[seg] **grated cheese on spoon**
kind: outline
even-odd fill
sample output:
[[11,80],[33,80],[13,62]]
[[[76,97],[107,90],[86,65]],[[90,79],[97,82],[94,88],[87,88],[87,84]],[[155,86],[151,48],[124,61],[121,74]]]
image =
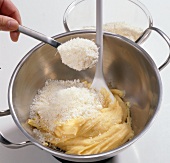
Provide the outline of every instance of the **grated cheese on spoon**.
[[70,67],[70,68],[74,69],[78,71],[84,70],[88,68],[92,68],[97,63],[98,59],[98,48],[96,44],[92,41],[87,39],[81,38],[74,38],[62,44],[57,48],[59,53],[60,53],[61,58],[62,62],[63,63]]

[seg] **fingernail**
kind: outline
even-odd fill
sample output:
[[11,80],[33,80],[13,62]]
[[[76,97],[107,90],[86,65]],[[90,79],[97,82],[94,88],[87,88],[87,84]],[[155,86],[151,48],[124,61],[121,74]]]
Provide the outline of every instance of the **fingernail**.
[[8,28],[9,29],[13,30],[17,30],[18,26],[18,25],[17,21],[13,20],[9,20],[7,24]]

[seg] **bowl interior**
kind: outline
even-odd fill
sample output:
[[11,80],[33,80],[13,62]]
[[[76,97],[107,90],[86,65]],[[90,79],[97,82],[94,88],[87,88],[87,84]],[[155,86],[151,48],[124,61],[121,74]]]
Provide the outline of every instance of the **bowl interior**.
[[[159,74],[152,60],[144,50],[131,41],[120,36],[104,33],[104,75],[107,82],[115,88],[126,91],[125,100],[130,102],[131,106],[132,126],[136,137],[140,135],[147,127],[153,119],[157,112],[161,96],[161,84],[159,78]],[[60,57],[55,48],[52,47],[46,44],[41,44],[29,52],[18,65],[11,80],[10,87],[9,101],[11,108],[11,112],[15,121],[22,131],[23,130],[28,137],[33,135],[31,128],[28,126],[27,121],[29,117],[29,108],[35,95],[36,95],[38,89],[42,88],[47,79],[67,80],[80,79],[92,82],[94,76],[95,68],[94,68],[79,72],[71,69],[62,63]],[[81,37],[95,40],[95,33],[86,31],[86,32],[69,33],[54,37],[60,42],[64,42],[76,37]]]

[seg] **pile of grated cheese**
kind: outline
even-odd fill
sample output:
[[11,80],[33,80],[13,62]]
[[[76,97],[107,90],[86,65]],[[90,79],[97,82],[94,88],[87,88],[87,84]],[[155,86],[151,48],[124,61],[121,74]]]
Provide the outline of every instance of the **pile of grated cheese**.
[[79,71],[84,70],[88,68],[92,68],[97,63],[98,59],[98,48],[96,44],[92,41],[87,39],[81,38],[74,38],[60,45],[57,49],[60,54],[62,62],[63,63],[71,68],[76,70]]
[[108,23],[104,24],[103,29],[105,31],[121,35],[128,38],[133,41],[135,41],[140,37],[142,33],[142,29],[136,28],[133,27],[123,22],[115,22],[113,23]]
[[47,127],[52,131],[56,126],[56,121],[60,123],[63,123],[67,121],[80,116],[84,118],[93,117],[98,116],[96,115],[100,114],[99,110],[102,109],[103,96],[99,93],[92,89],[89,89],[85,83],[80,82],[80,80],[69,80],[65,81],[61,80],[47,80],[44,87],[40,90],[39,90],[37,95],[36,95],[30,108],[30,118],[34,119],[37,115],[38,114],[44,121]]
[[[134,41],[135,41],[142,35],[143,31],[141,28],[134,27],[124,22],[109,22],[111,23],[107,23],[103,25],[103,29],[104,31],[112,33],[121,35],[122,36],[126,37],[131,40]],[[87,27],[83,27],[83,29],[95,29],[95,27],[93,26],[85,26]]]

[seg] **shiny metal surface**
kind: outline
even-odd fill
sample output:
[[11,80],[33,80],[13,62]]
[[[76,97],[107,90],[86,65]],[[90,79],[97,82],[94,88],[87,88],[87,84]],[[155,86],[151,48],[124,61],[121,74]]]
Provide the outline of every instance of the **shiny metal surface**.
[[[148,30],[144,31],[148,28],[153,26],[153,20],[151,14],[144,4],[139,1],[135,0],[118,0],[120,1],[114,0],[105,0],[104,5],[104,19],[103,24],[114,22],[123,22],[130,25],[130,26],[135,27],[142,29],[143,32],[135,42],[139,44],[143,43],[149,36],[152,32]],[[63,16],[63,24],[66,31],[80,30],[84,28],[85,27],[90,27],[95,26],[95,0],[75,0],[67,7]],[[123,8],[128,8],[128,12]],[[88,7],[88,12],[87,10]]]
[[[168,45],[170,51],[170,39],[163,31],[158,28],[154,27],[150,27],[148,28],[147,28],[141,37],[142,38],[145,34],[146,33],[149,31],[153,31],[152,30],[156,32],[165,40]],[[168,56],[164,63],[160,66],[159,65],[159,70],[162,70],[163,69],[169,64],[170,60],[170,53],[169,51]],[[140,42],[140,38],[136,41],[138,42],[139,39]]]
[[10,110],[8,109],[6,110],[4,110],[0,111],[0,117],[3,116],[11,115],[10,114]]
[[29,141],[22,142],[17,144],[13,143],[8,140],[0,133],[0,143],[1,143],[6,147],[12,149],[16,149],[28,146],[28,145],[32,145],[33,144]]
[[19,25],[18,31],[26,35],[36,39],[40,41],[44,42],[56,48],[60,45],[62,44],[60,43],[55,41],[53,38],[45,36],[45,35],[33,30],[23,26]]
[[[94,68],[86,71],[78,72],[71,69],[61,63],[60,55],[56,55],[56,50],[47,44],[40,44],[30,51],[20,62],[16,68],[11,78],[10,84],[9,86],[8,101],[11,113],[14,120],[17,125],[27,138],[34,144],[55,156],[66,160],[80,162],[88,162],[97,161],[112,157],[116,155],[133,143],[144,134],[152,123],[159,109],[162,95],[162,86],[159,74],[159,71],[150,57],[142,48],[133,42],[123,37],[117,35],[113,35],[105,33],[104,36],[104,61],[103,66],[105,78],[107,82],[114,87],[126,91],[125,100],[130,101],[131,105],[132,126],[135,132],[135,137],[124,145],[111,151],[95,155],[78,156],[76,155],[68,155],[59,151],[45,147],[38,142],[35,138],[30,127],[28,126],[27,121],[29,114],[29,107],[38,89],[42,88],[47,79],[59,79],[63,80],[82,79],[92,82],[95,70]],[[76,31],[73,32],[62,34],[55,37],[55,39],[61,43],[75,37],[81,37],[91,39],[95,39],[95,32]]]

